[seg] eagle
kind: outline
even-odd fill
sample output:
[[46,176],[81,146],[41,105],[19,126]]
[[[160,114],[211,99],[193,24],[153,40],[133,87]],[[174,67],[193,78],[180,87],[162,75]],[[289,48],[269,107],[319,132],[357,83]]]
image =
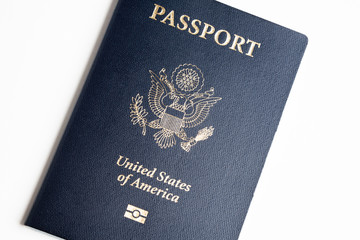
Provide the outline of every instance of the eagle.
[[148,95],[149,106],[158,119],[148,123],[148,127],[160,130],[153,135],[159,147],[164,149],[172,147],[176,144],[175,136],[189,143],[187,148],[186,143],[182,143],[183,148],[189,149],[190,145],[206,139],[212,135],[213,127],[204,129],[196,138],[188,138],[185,132],[184,128],[193,128],[201,124],[207,117],[211,108],[222,98],[218,97],[214,97],[214,87],[202,93],[198,91],[185,91],[193,88],[196,84],[200,86],[199,79],[199,74],[192,70],[194,68],[184,68],[188,71],[183,71],[180,76],[181,83],[176,84],[179,85],[183,84],[180,90],[174,86],[173,78],[171,82],[168,79],[164,68],[160,71],[159,75],[150,70],[151,86]]
[[146,117],[148,113],[142,105],[144,97],[139,94],[132,98],[130,105],[130,114],[132,125],[138,125],[143,129],[141,133],[145,136],[147,131],[146,127],[158,130],[153,136],[156,143],[161,149],[172,148],[176,143],[176,136],[185,142],[180,143],[181,148],[188,152],[197,142],[206,140],[213,135],[214,128],[211,126],[200,129],[195,137],[188,137],[185,131],[186,128],[193,128],[203,123],[209,114],[210,110],[221,98],[219,97],[214,97],[214,89],[212,86],[208,91],[200,92],[204,85],[204,79],[203,74],[197,66],[190,64],[181,64],[172,72],[171,81],[167,78],[166,71],[164,68],[157,74],[150,70],[151,86],[149,90],[148,97],[149,106],[157,119],[149,122]]

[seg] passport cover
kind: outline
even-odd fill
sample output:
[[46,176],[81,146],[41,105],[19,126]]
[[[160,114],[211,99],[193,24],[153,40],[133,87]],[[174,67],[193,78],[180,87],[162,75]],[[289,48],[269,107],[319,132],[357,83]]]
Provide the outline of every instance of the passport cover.
[[289,93],[308,40],[304,35],[214,1],[200,0],[122,0],[117,6],[96,58],[50,167],[25,224],[66,239],[86,240],[99,239],[197,239],[238,239],[246,214]]

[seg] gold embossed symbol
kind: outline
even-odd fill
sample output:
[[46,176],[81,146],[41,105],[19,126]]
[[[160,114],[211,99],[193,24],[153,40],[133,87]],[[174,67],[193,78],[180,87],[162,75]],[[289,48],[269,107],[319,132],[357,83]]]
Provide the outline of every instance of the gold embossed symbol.
[[147,215],[148,215],[148,211],[142,209],[132,205],[128,204],[127,208],[125,212],[124,217],[135,221],[143,224],[145,223]]
[[197,66],[190,64],[182,64],[173,71],[170,82],[163,68],[158,75],[150,70],[151,85],[148,96],[149,104],[152,112],[159,118],[149,123],[145,117],[149,114],[142,105],[144,97],[139,94],[132,98],[130,106],[130,116],[134,125],[138,125],[143,129],[141,133],[145,136],[147,126],[151,128],[160,130],[153,135],[156,142],[160,148],[164,149],[172,147],[176,144],[176,136],[184,141],[179,145],[188,153],[197,142],[206,140],[213,135],[214,129],[212,126],[206,127],[198,131],[197,137],[188,137],[184,129],[187,128],[193,128],[201,124],[207,117],[211,108],[222,98],[218,97],[214,97],[214,88],[210,88],[208,91],[200,92],[204,85],[204,77],[202,72]]

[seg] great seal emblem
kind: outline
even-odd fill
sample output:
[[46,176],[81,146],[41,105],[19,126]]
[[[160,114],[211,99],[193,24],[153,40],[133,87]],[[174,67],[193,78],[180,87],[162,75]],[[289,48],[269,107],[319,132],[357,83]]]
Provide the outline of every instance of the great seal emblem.
[[171,81],[169,81],[164,68],[157,74],[150,70],[151,86],[148,95],[148,101],[153,114],[159,118],[148,123],[146,117],[148,113],[142,105],[144,97],[139,94],[131,98],[130,111],[131,120],[134,125],[138,125],[143,129],[141,134],[146,135],[146,127],[159,130],[153,135],[154,139],[160,148],[164,149],[172,147],[176,144],[176,136],[184,141],[179,145],[188,153],[197,142],[206,140],[213,135],[214,130],[213,126],[206,127],[198,131],[198,134],[194,137],[188,137],[184,129],[187,128],[193,128],[201,124],[207,117],[211,108],[222,98],[218,97],[214,97],[214,88],[210,88],[208,91],[200,92],[204,85],[205,80],[202,72],[197,66],[190,64],[182,64],[174,70],[171,77]]

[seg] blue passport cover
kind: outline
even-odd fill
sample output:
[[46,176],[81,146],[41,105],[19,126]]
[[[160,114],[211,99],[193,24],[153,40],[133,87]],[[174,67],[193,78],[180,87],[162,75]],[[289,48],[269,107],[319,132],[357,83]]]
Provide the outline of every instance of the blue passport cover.
[[41,188],[30,212],[25,224],[66,239],[86,240],[99,239],[113,240],[126,239],[237,239],[239,234],[291,87],[307,44],[307,39],[304,35],[214,1],[200,0],[124,0],[119,2],[92,68]]

